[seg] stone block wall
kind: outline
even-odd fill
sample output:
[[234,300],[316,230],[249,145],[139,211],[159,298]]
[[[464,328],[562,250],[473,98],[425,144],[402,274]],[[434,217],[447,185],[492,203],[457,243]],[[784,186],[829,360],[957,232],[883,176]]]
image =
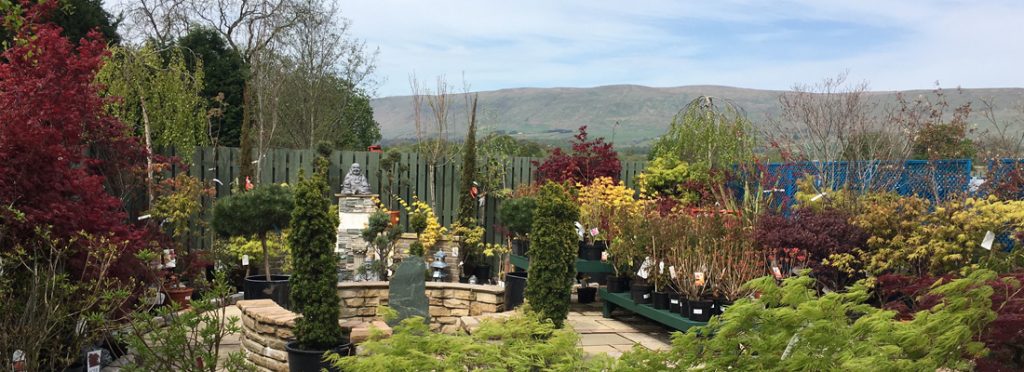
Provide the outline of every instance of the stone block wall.
[[[448,282],[457,282],[462,269],[459,266],[460,257],[453,255],[458,245],[457,241],[446,239],[440,239],[435,247],[435,251],[439,249],[446,253],[445,261],[448,265]],[[409,247],[416,239],[415,233],[403,233],[396,244],[394,257],[396,262],[407,256]],[[432,263],[434,259],[431,252],[424,259],[428,266]],[[458,252],[460,255],[464,252]]]
[[[498,286],[440,282],[426,282],[426,290],[428,299],[431,329],[446,333],[452,333],[460,329],[459,321],[461,317],[490,314],[504,311],[504,288]],[[369,321],[377,318],[377,305],[388,305],[388,282],[340,282],[338,286],[338,293],[343,305],[339,316],[345,320],[354,320]]]
[[338,199],[339,224],[337,231],[335,252],[339,254],[342,260],[340,270],[344,277],[351,278],[364,261],[367,253],[368,244],[361,238],[362,231],[368,222],[370,216],[377,208],[373,200],[374,195],[347,195],[335,194]]
[[285,344],[295,337],[292,332],[297,315],[281,307],[268,298],[264,300],[240,300],[237,305],[241,311],[242,334],[240,338],[241,348],[247,360],[255,365],[259,371],[265,371],[284,372],[288,371],[288,359]]

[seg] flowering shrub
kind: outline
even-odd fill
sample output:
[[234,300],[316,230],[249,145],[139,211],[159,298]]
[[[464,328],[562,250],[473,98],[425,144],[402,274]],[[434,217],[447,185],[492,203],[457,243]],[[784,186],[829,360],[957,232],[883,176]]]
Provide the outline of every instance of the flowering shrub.
[[559,148],[555,148],[543,163],[535,161],[533,163],[537,168],[536,173],[537,181],[540,185],[547,181],[552,181],[559,183],[569,181],[573,184],[588,184],[593,180],[600,177],[610,177],[618,180],[621,170],[621,165],[618,156],[611,143],[606,143],[602,137],[592,141],[588,141],[587,126],[581,126],[572,143],[572,154],[566,154]]
[[417,233],[417,240],[422,246],[423,250],[431,250],[447,231],[439,222],[436,215],[429,204],[414,197],[411,203],[399,198],[399,203],[407,212],[412,229]]

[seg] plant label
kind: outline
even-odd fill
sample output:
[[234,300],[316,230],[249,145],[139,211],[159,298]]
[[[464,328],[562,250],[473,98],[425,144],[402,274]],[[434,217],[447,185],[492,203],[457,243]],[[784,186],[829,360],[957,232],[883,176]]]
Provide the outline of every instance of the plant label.
[[576,230],[577,228],[577,233],[579,240],[583,240],[584,236],[584,232],[585,230],[583,225],[579,222],[575,222]]
[[102,350],[92,350],[87,353],[87,372],[100,372],[102,367],[101,360],[102,354]]
[[660,261],[659,264],[659,274],[664,274],[665,270],[665,265],[664,261]]
[[670,302],[672,305],[676,305],[679,304],[679,300],[677,299],[671,299]]
[[995,236],[995,234],[991,231],[987,231],[985,235],[981,244],[981,247],[986,249],[987,250],[991,250],[994,242]]
[[596,237],[599,233],[599,232],[598,228],[593,228],[590,230],[590,234],[592,237]]
[[774,277],[777,279],[781,280],[783,277],[781,270],[778,266],[772,266],[771,270]]
[[699,286],[703,286],[705,281],[705,277],[703,272],[696,272],[695,271],[694,276],[695,285]]
[[671,279],[675,279],[677,277],[676,272],[674,266],[669,266],[669,270],[670,276]]
[[452,257],[458,257],[459,250],[458,247],[453,247],[452,250]]
[[643,295],[643,299],[645,300],[650,298],[650,294],[648,293]]
[[242,265],[244,266],[248,266],[249,264],[249,257],[247,254],[242,256]]
[[26,371],[25,360],[25,354],[21,349],[13,351],[12,360],[14,371]]
[[608,253],[606,251],[602,251],[601,254],[601,261],[607,261],[608,259]]
[[695,308],[693,309],[692,310],[692,314],[695,315],[702,315],[703,311],[704,310],[700,309]]
[[637,276],[642,277],[640,278],[647,279],[649,276],[649,274],[652,264],[650,257],[646,257],[640,268],[637,273]]
[[823,192],[811,198],[810,201],[816,201],[826,196],[826,193]]

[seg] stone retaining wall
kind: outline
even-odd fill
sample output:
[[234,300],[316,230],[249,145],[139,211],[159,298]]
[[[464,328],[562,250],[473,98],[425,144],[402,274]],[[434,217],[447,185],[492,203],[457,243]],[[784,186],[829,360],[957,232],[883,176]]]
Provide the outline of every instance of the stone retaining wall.
[[244,300],[238,302],[237,305],[241,311],[242,334],[240,338],[241,346],[247,360],[255,365],[259,371],[288,371],[288,359],[285,344],[294,337],[292,330],[297,315],[279,306],[271,300]]
[[[431,330],[452,333],[460,329],[459,321],[462,316],[475,316],[495,313],[504,311],[504,288],[492,285],[475,285],[459,283],[435,282],[426,282],[426,290],[428,298]],[[377,305],[388,305],[388,282],[343,282],[338,284],[338,294],[344,304],[341,308],[341,319],[369,321],[377,318]]]

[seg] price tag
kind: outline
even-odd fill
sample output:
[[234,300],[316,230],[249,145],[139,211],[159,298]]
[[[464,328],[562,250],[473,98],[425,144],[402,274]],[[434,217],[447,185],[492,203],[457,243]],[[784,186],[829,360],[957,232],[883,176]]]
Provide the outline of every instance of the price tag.
[[778,266],[772,266],[772,268],[771,268],[773,276],[777,279],[781,279],[783,278],[781,270]]
[[242,258],[242,265],[244,266],[248,266],[249,264],[249,256],[247,255],[243,255]]
[[659,274],[664,274],[665,270],[665,265],[664,261],[660,261],[659,264]]
[[599,232],[598,228],[593,228],[590,230],[590,234],[592,237],[596,237],[599,233]]
[[702,309],[694,308],[692,310],[692,314],[697,315],[702,315],[703,311]]
[[679,300],[677,299],[671,299],[670,302],[673,305],[679,304]]
[[703,272],[695,272],[694,275],[695,285],[699,286],[703,286],[705,281],[705,277]]
[[650,294],[648,293],[643,295],[643,299],[645,299],[645,300],[649,298],[650,298]]
[[671,279],[675,279],[677,277],[676,272],[674,266],[669,266],[669,270],[670,276]]
[[981,248],[982,247],[987,250],[991,250],[994,242],[995,236],[995,234],[991,231],[987,231],[985,235],[981,244]]
[[608,253],[606,251],[602,251],[601,254],[601,261],[607,261],[608,259]]

